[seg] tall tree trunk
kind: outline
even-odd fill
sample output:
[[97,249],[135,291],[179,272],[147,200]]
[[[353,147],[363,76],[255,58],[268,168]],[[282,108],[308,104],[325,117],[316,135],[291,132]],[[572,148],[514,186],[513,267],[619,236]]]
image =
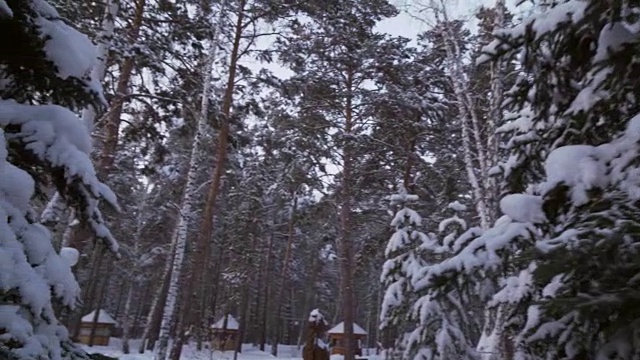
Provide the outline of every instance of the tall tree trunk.
[[259,256],[259,263],[256,282],[255,295],[255,302],[253,308],[254,311],[252,325],[253,343],[255,347],[259,346],[260,318],[261,320],[261,304],[262,298],[261,285],[267,280],[264,280],[268,277],[264,274],[266,261],[265,256]]
[[172,245],[171,252],[166,260],[165,266],[161,283],[161,286],[156,290],[156,294],[154,295],[143,332],[142,339],[138,352],[141,354],[145,352],[145,343],[147,350],[153,350],[156,340],[157,340],[162,318],[162,312],[165,306],[169,284],[170,283],[171,273],[175,255],[175,241]]
[[271,278],[270,276],[271,272],[272,258],[274,235],[273,230],[269,237],[268,247],[267,254],[267,260],[265,272],[265,278],[263,290],[263,301],[261,313],[260,330],[260,350],[265,352],[265,348],[267,340],[267,330],[268,312],[269,298]]
[[407,155],[405,165],[403,180],[403,185],[406,190],[413,193],[413,186],[412,173],[414,153],[416,144],[416,139],[417,138],[413,137],[410,142],[407,151]]
[[[80,329],[81,315],[91,310],[93,306],[93,301],[96,297],[97,285],[101,283],[98,278],[98,281],[88,281],[88,285],[83,294],[82,304],[80,311],[76,311],[69,319],[68,327],[72,330],[69,332],[73,334],[73,338],[77,338]],[[93,264],[88,275],[88,279],[97,279],[97,275],[99,274],[99,270],[104,260],[104,251],[106,248],[102,242],[96,243],[93,249],[91,257],[91,264]]]
[[[486,307],[484,314],[484,325],[476,348],[483,353],[481,355],[483,360],[496,359],[512,360],[513,356],[511,349],[512,341],[508,332],[504,330],[505,322],[508,316],[508,305],[502,304],[495,309]],[[498,142],[495,132],[497,128],[497,122],[503,118],[502,105],[504,99],[505,63],[501,58],[491,63],[491,95],[489,104],[487,140],[486,148],[491,166],[498,164]],[[495,178],[485,175],[489,183],[485,191],[487,198],[494,201],[487,201],[492,219],[497,218],[498,212],[497,200],[500,194]],[[505,27],[505,0],[496,0],[496,15],[493,26],[494,31]]]
[[[234,360],[238,360],[238,353],[242,352],[242,345],[246,336],[247,319],[249,300],[250,291],[249,290],[249,282],[247,281],[243,287],[242,297],[240,303],[240,308],[239,315],[240,313],[239,326],[239,331],[237,343],[234,352]],[[251,265],[249,263],[248,269],[251,269]]]
[[[157,360],[164,360],[166,356],[171,324],[173,322],[184,257],[184,253],[190,222],[199,186],[196,181],[200,168],[200,164],[204,163],[208,152],[207,144],[205,142],[206,135],[209,131],[208,103],[211,86],[213,63],[217,53],[220,22],[218,20],[212,39],[202,78],[203,84],[202,100],[197,129],[192,150],[187,182],[181,208],[182,215],[176,231],[177,241],[176,253],[167,298],[167,302],[164,309],[158,347],[155,356]],[[196,252],[193,275],[187,278],[187,282],[191,283],[194,276],[198,275],[198,263],[202,264],[204,254]],[[211,237],[210,235],[205,237],[201,236],[195,247],[199,250],[206,249]],[[193,285],[187,284],[184,288],[185,294],[191,294]],[[191,306],[182,306],[182,311],[188,311]],[[225,1],[223,2],[220,17],[224,12]],[[182,328],[177,329],[179,335],[184,332]],[[223,141],[225,141],[224,148],[226,152],[226,133]],[[181,349],[172,352],[179,355]],[[184,321],[186,327],[191,321]],[[182,319],[189,320],[187,316]],[[217,154],[219,159],[221,154]]]
[[129,340],[131,331],[131,326],[132,322],[130,317],[131,305],[133,298],[133,290],[139,286],[135,281],[131,283],[128,291],[126,300],[124,313],[123,318],[124,319],[123,324],[122,349],[123,354],[130,354]]
[[220,297],[220,282],[222,275],[223,264],[223,260],[225,252],[225,247],[221,247],[219,252],[217,261],[216,265],[217,269],[214,275],[215,275],[213,284],[213,288],[216,290],[212,298],[211,305],[211,312],[215,315],[217,308],[218,304],[218,300]]
[[139,287],[139,281],[138,279],[141,275],[142,270],[139,263],[139,259],[141,255],[140,243],[144,226],[144,219],[146,212],[148,200],[149,184],[144,187],[136,219],[136,227],[133,242],[133,250],[134,256],[132,274],[133,279],[129,281],[130,285],[126,300],[124,314],[122,352],[126,354],[130,353],[129,340],[131,321],[130,315],[131,307],[131,303],[133,296],[133,289]]
[[[213,231],[214,209],[221,185],[227,158],[229,130],[229,122],[236,80],[237,65],[240,53],[240,43],[242,36],[245,0],[240,0],[239,10],[235,28],[234,40],[231,55],[229,73],[223,101],[220,120],[221,124],[217,138],[216,161],[213,176],[202,214],[199,231],[197,236],[193,272],[187,280],[184,288],[187,294],[192,294],[192,304],[199,304],[203,299],[202,288],[196,289],[193,285],[201,283],[206,268],[205,264],[210,250],[210,243]],[[184,326],[200,329],[204,326],[199,310],[202,306],[183,306],[185,320]],[[206,121],[208,117],[208,105],[208,99],[205,99],[201,111],[201,121]],[[175,342],[177,349],[173,352],[179,358],[182,342]],[[183,332],[185,329],[177,329]],[[207,93],[202,95],[208,97]]]
[[[92,347],[94,343],[96,330],[100,311],[102,311],[103,304],[106,290],[108,286],[109,282],[111,278],[107,276],[101,277],[102,279],[100,288],[98,296],[97,304],[95,309],[95,313],[92,320],[92,324],[88,341],[88,346]],[[111,270],[110,266],[107,267],[107,273]]]
[[315,294],[316,283],[318,275],[321,270],[321,263],[320,258],[316,252],[313,257],[311,269],[311,277],[310,281],[306,283],[306,286],[304,290],[303,301],[301,310],[300,327],[298,337],[297,345],[298,351],[302,344],[304,333],[305,328],[303,324],[306,324],[307,320],[309,316],[309,309],[315,307],[315,305],[309,307],[309,305],[313,300],[313,294]]
[[[488,196],[487,190],[491,187],[488,172],[490,167],[486,144],[482,139],[480,128],[481,121],[478,117],[478,113],[470,91],[468,82],[465,76],[462,63],[463,55],[456,38],[448,24],[444,29],[442,34],[445,41],[444,47],[451,72],[450,81],[454,91],[458,105],[459,115],[462,120],[461,129],[462,127],[463,146],[465,167],[468,175],[468,179],[473,189],[474,197],[476,201],[476,207],[482,228],[487,229],[491,226],[492,218],[490,202],[494,200]],[[448,14],[444,0],[440,0],[440,8],[436,10],[436,17],[442,16],[445,26],[449,21]],[[478,169],[476,174],[476,162],[474,162],[474,149]]]
[[282,320],[282,298],[287,278],[288,270],[291,257],[297,211],[297,204],[298,202],[297,189],[291,193],[293,199],[291,213],[288,226],[288,240],[286,248],[276,298],[278,302],[276,305],[275,320],[276,326],[271,352],[272,356],[277,357],[279,343],[282,330],[283,321]]
[[353,129],[353,106],[352,102],[353,74],[350,70],[347,74],[346,87],[347,95],[346,99],[344,132],[345,134],[345,142],[343,146],[343,162],[341,187],[340,226],[340,258],[341,280],[340,285],[342,297],[342,310],[344,325],[345,348],[346,348],[345,360],[355,360],[355,340],[353,335],[354,313],[353,270],[353,258],[350,233],[351,223],[352,196],[351,192],[353,157],[352,133]]
[[154,360],[164,360],[166,356],[168,344],[179,292],[179,283],[182,275],[183,265],[186,249],[186,243],[188,232],[188,227],[196,199],[196,193],[197,187],[196,180],[200,161],[206,158],[203,147],[200,143],[203,141],[204,133],[199,126],[195,139],[191,158],[190,169],[188,176],[187,184],[181,208],[181,213],[177,228],[176,227],[174,235],[175,249],[175,254],[172,262],[172,266],[160,328],[157,347],[154,356]]
[[[110,173],[113,167],[119,138],[119,132],[121,121],[123,106],[129,92],[129,85],[136,59],[133,55],[126,57],[120,69],[120,73],[116,87],[115,95],[112,101],[110,109],[104,117],[104,136],[98,167],[98,171],[104,179]],[[129,45],[134,45],[138,40],[141,27],[143,22],[146,0],[136,0],[134,16],[131,27],[128,30]]]

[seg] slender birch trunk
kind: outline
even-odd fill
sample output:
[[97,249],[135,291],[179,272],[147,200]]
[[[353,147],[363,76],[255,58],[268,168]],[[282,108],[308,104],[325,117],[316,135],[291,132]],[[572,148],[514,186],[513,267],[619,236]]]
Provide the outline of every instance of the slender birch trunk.
[[134,289],[138,287],[137,281],[133,281],[129,287],[126,300],[124,314],[123,316],[124,320],[123,328],[122,345],[122,352],[125,354],[130,354],[130,349],[129,342],[131,330],[131,321],[130,316],[131,304],[133,299],[133,295]]
[[138,351],[141,355],[145,350],[145,345],[148,350],[153,350],[158,334],[160,327],[160,323],[162,319],[162,311],[165,306],[168,288],[171,276],[172,266],[174,261],[176,244],[174,240],[172,244],[172,249],[166,261],[161,285],[157,290],[152,302],[147,318],[140,345]]
[[[203,84],[202,105],[190,158],[190,162],[180,214],[180,218],[174,234],[176,247],[162,319],[157,348],[154,355],[155,360],[164,360],[167,354],[170,332],[176,310],[176,303],[178,298],[179,284],[182,273],[188,231],[199,186],[197,179],[201,164],[205,162],[209,151],[205,140],[210,130],[208,123],[208,104],[211,87],[213,64],[217,53],[220,22],[219,20],[214,31],[202,78]],[[225,2],[224,1],[220,13],[220,19],[224,11]],[[184,309],[189,307],[183,305]]]
[[[215,206],[220,190],[225,166],[227,161],[229,128],[229,121],[236,81],[237,66],[240,55],[240,42],[242,38],[243,25],[246,0],[240,0],[239,7],[235,28],[234,40],[230,58],[229,72],[220,116],[221,124],[217,138],[216,160],[211,183],[203,211],[196,246],[196,252],[194,260],[193,273],[188,277],[184,289],[188,294],[192,294],[193,304],[198,304],[202,299],[202,288],[194,290],[194,284],[200,284],[206,270],[205,264],[210,250],[209,246],[213,231]],[[186,328],[193,326],[199,329],[203,326],[202,319],[198,319],[200,314],[197,314],[200,306],[184,306],[184,324]],[[200,121],[206,121],[208,117],[208,105],[203,101]],[[175,341],[176,350],[171,352],[179,356],[183,341]],[[184,329],[177,329],[182,333],[177,336],[184,337]],[[209,93],[203,93],[204,97]]]
[[[492,309],[486,308],[484,314],[484,324],[481,336],[478,342],[477,349],[483,351],[481,355],[483,360],[499,359],[511,360],[513,356],[511,349],[513,343],[504,330],[505,321],[508,313],[507,305],[502,304],[496,309]],[[487,139],[487,148],[493,165],[497,164],[498,160],[498,143],[495,131],[497,127],[496,123],[502,118],[502,105],[504,98],[505,63],[503,59],[498,59],[491,63],[491,91],[490,106],[488,118],[488,124],[490,129]],[[494,30],[505,27],[505,12],[506,6],[504,0],[496,0],[496,17],[494,23]],[[491,187],[487,189],[488,196],[498,200],[499,195],[499,191],[496,180],[491,178]],[[494,206],[494,218],[497,214],[497,206]]]
[[189,168],[178,221],[173,237],[173,241],[175,245],[175,252],[171,264],[171,268],[165,302],[160,328],[157,347],[154,356],[155,360],[164,360],[166,357],[171,327],[175,319],[174,318],[184,263],[187,239],[189,227],[194,211],[194,206],[197,200],[199,185],[197,179],[201,164],[205,162],[208,154],[206,139],[209,128],[208,123],[199,119],[198,125],[194,140],[190,158]]
[[[491,226],[490,209],[486,190],[490,187],[488,183],[488,167],[485,144],[480,135],[479,120],[462,67],[462,54],[454,35],[450,30],[448,24],[449,19],[444,1],[440,0],[440,8],[435,10],[437,16],[442,15],[445,23],[444,37],[446,57],[450,65],[451,74],[450,79],[458,105],[459,115],[462,121],[461,126],[465,167],[469,182],[472,187],[481,227],[486,230]],[[477,160],[478,174],[476,174],[476,163],[474,159],[473,145],[475,141],[475,156]]]

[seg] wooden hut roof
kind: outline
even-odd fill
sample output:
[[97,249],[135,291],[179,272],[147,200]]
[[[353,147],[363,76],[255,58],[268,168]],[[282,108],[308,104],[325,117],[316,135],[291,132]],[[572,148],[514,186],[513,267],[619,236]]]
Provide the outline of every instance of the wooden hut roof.
[[[227,315],[227,320],[226,329],[229,330],[239,330],[239,324],[237,320],[232,316],[231,315]],[[224,327],[224,317],[223,317],[211,326],[212,329],[223,329]]]
[[[97,318],[97,323],[106,324],[117,324],[117,323],[113,318],[113,317],[103,310],[100,310],[99,313],[98,320]],[[81,320],[83,322],[93,322],[95,315],[96,310],[95,310],[90,313],[82,317]]]
[[[328,334],[344,334],[345,330],[344,329],[344,322],[341,322],[328,331]],[[361,327],[357,324],[353,322],[353,333],[357,335],[367,335],[367,332]]]

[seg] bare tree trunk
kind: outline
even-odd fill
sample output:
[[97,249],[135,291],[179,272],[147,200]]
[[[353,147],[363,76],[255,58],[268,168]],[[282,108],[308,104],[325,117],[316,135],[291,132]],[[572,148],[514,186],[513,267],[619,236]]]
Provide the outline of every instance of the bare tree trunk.
[[262,310],[261,312],[262,320],[261,318],[260,341],[260,350],[265,352],[265,347],[267,339],[267,330],[268,310],[270,287],[270,281],[271,267],[273,246],[274,234],[272,231],[269,238],[267,254],[267,260],[265,272],[265,275]]
[[[134,310],[135,308],[130,334],[130,338],[140,338],[142,334],[140,330],[142,329],[141,322],[143,318],[143,314],[145,310],[147,303],[142,301],[134,301]],[[151,288],[150,283],[148,282],[139,290],[141,294],[146,294]]]
[[414,153],[417,139],[414,137],[410,142],[407,151],[407,155],[403,179],[403,185],[406,190],[413,193],[413,186],[412,173]]
[[161,286],[157,290],[152,302],[147,318],[140,345],[138,351],[140,354],[144,353],[146,342],[147,350],[153,350],[158,334],[162,317],[162,312],[165,305],[169,283],[171,277],[172,265],[174,261],[175,251],[175,241],[172,245],[172,249],[170,254],[166,260]]
[[[310,306],[309,305],[313,300],[313,295],[315,292],[317,277],[320,272],[321,268],[321,264],[319,256],[318,257],[316,252],[313,257],[313,260],[311,268],[311,278],[304,290],[304,296],[303,305],[301,311],[302,315],[300,319],[300,323],[301,325],[299,331],[297,344],[297,348],[300,349],[304,336],[304,331],[305,327],[301,324],[305,324],[308,318],[309,310]],[[316,306],[314,304],[311,308]]]
[[131,329],[131,323],[130,315],[131,305],[133,297],[133,289],[137,287],[137,282],[133,281],[129,288],[126,300],[124,313],[123,318],[124,318],[123,327],[122,347],[122,351],[125,355],[130,353],[129,340]]
[[[80,329],[80,325],[82,314],[88,311],[92,308],[93,301],[96,297],[96,289],[98,288],[99,280],[97,281],[89,281],[88,285],[83,294],[82,306],[80,307],[80,311],[76,311],[69,319],[68,327],[70,328],[73,338],[77,338]],[[98,273],[103,261],[105,246],[101,243],[96,243],[93,249],[91,257],[91,262],[92,266],[87,279],[96,279]]]
[[347,95],[346,99],[344,132],[346,136],[345,142],[343,146],[343,160],[341,190],[340,223],[340,258],[341,280],[340,285],[342,297],[342,310],[344,325],[344,334],[346,349],[345,360],[355,360],[355,340],[353,335],[354,313],[353,270],[353,257],[351,245],[351,220],[352,196],[351,192],[353,151],[352,141],[353,121],[353,107],[352,103],[353,73],[348,70],[346,84]]
[[[119,132],[124,102],[126,101],[129,90],[129,84],[134,67],[136,58],[132,55],[125,58],[120,70],[120,74],[117,82],[115,95],[111,105],[111,108],[104,117],[104,127],[105,131],[98,168],[100,173],[104,177],[111,172],[114,163],[119,137]],[[136,0],[134,16],[131,27],[128,30],[129,44],[133,45],[137,42],[143,21],[146,0]]]
[[[482,140],[479,127],[480,121],[464,73],[462,61],[463,57],[456,38],[447,24],[444,30],[445,48],[446,54],[451,70],[451,84],[457,99],[459,114],[462,120],[461,126],[463,141],[464,160],[469,182],[471,184],[476,202],[476,207],[482,228],[487,229],[492,225],[491,210],[488,202],[493,201],[488,196],[487,190],[491,187],[488,173],[489,167],[486,143]],[[448,14],[444,0],[440,0],[440,9],[435,9],[437,18],[442,15],[446,25],[449,21]],[[474,144],[479,177],[476,173],[473,152]]]
[[[249,282],[246,282],[243,287],[243,291],[242,296],[240,303],[240,312],[239,331],[237,345],[234,351],[234,360],[238,360],[238,353],[242,352],[242,346],[246,333],[247,319],[249,299]],[[250,263],[248,269],[250,269],[251,267]]]
[[[166,356],[171,321],[173,321],[180,277],[183,264],[184,251],[189,223],[185,215],[190,217],[198,188],[196,178],[200,168],[200,164],[204,162],[208,150],[204,140],[209,127],[208,106],[213,64],[217,51],[217,44],[220,21],[218,21],[212,38],[210,52],[205,65],[205,69],[202,77],[203,83],[202,104],[198,121],[198,129],[195,136],[185,193],[182,205],[182,214],[177,233],[178,237],[176,255],[167,298],[169,299],[165,307],[158,348],[156,352],[156,360],[164,360]],[[197,251],[194,266],[194,272],[188,279],[184,290],[187,295],[192,292],[194,277],[200,277],[208,246],[212,233],[205,234],[201,232],[196,245]],[[218,178],[216,184],[211,187],[216,189],[215,196],[220,183],[220,179],[226,155],[228,131],[228,124],[227,119],[223,119],[223,128],[220,133],[218,160],[218,165],[215,171]],[[228,85],[227,93],[232,92],[235,81],[235,70],[234,55],[232,55],[232,64],[229,77],[231,85]],[[212,222],[212,211],[204,210],[203,221]],[[225,103],[228,109],[226,113],[229,113],[232,98],[225,96]],[[183,316],[183,324],[188,327],[191,323],[189,316]],[[172,352],[179,355],[181,351],[181,343],[177,342],[178,349]],[[182,306],[182,312],[189,312],[190,306]],[[235,57],[237,62],[238,46],[235,46]],[[225,2],[223,2],[220,17],[224,11]],[[180,337],[184,329],[177,328]]]
[[[229,121],[235,86],[236,73],[243,27],[245,0],[241,0],[236,25],[228,78],[223,101],[220,121],[221,125],[218,135],[215,169],[203,211],[201,223],[196,242],[196,251],[192,275],[187,280],[185,287],[185,292],[192,295],[192,303],[197,304],[203,300],[202,289],[194,289],[194,284],[200,284],[206,269],[205,263],[208,256],[210,242],[213,230],[214,207],[219,194],[227,158],[229,130]],[[185,305],[184,326],[193,326],[198,329],[203,328],[202,317],[199,313],[200,306],[189,307]],[[208,117],[207,107],[203,106],[201,113],[202,121],[206,121]],[[175,342],[176,351],[171,351],[179,357],[182,342]],[[185,329],[178,329],[180,333]]]
[[[97,305],[95,311],[95,313],[92,320],[92,324],[88,341],[88,346],[93,346],[95,337],[96,327],[99,318],[99,314],[102,310],[104,298],[105,291],[108,285],[110,277],[102,277],[102,283],[101,288],[99,292]],[[111,269],[108,267],[107,271]]]
[[265,266],[266,262],[265,256],[259,256],[259,263],[257,277],[256,281],[254,309],[253,323],[252,332],[254,336],[253,341],[254,346],[258,347],[259,343],[259,338],[260,326],[262,298],[261,285],[266,282]]
[[164,360],[166,356],[172,322],[174,321],[174,314],[179,293],[179,283],[182,273],[186,247],[186,243],[188,232],[188,226],[195,202],[196,177],[198,171],[197,160],[205,158],[203,150],[198,146],[203,139],[204,135],[199,128],[194,143],[194,148],[201,151],[192,153],[190,170],[188,175],[187,186],[183,200],[179,222],[174,234],[175,250],[164,309],[162,315],[158,344],[154,356],[154,360]]
[[282,300],[285,284],[287,280],[288,269],[291,257],[292,248],[294,237],[298,197],[297,190],[292,192],[292,197],[293,199],[291,213],[288,226],[288,240],[286,248],[276,297],[277,301],[275,314],[276,328],[274,335],[271,352],[272,356],[277,357],[279,343],[282,330]]

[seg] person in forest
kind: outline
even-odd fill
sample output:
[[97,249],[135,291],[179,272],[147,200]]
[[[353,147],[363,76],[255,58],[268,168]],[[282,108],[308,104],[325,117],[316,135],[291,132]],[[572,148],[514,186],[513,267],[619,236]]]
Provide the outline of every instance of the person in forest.
[[323,315],[319,311],[317,308],[310,313],[309,320],[307,338],[303,350],[303,360],[329,360],[329,350],[327,344],[321,339],[327,329],[328,325]]

